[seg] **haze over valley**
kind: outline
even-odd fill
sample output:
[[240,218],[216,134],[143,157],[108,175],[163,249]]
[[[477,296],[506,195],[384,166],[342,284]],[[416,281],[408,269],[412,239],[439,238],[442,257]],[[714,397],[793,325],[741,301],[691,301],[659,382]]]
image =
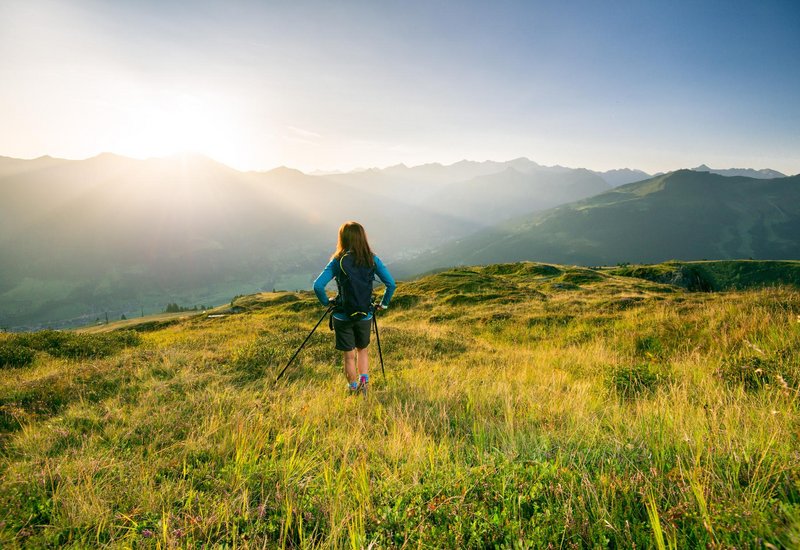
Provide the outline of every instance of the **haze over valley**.
[[[154,312],[173,302],[188,306],[221,303],[240,293],[262,290],[306,288],[335,245],[335,231],[344,219],[358,219],[368,227],[375,246],[388,262],[405,259],[519,213],[538,210],[610,188],[601,176],[584,170],[541,167],[525,159],[507,162],[463,162],[449,166],[394,167],[327,176],[312,176],[286,167],[266,172],[240,172],[202,156],[186,155],[141,161],[108,153],[81,162],[46,157],[30,160],[0,158],[0,256],[0,324],[7,327],[86,324],[107,313],[113,317]],[[480,214],[486,203],[493,208]]]
[[705,166],[655,177],[634,169],[601,172],[538,164],[528,159],[387,167],[324,175],[310,175],[285,167],[263,172],[241,172],[197,154],[138,161],[109,153],[81,161],[43,157],[31,160],[0,158],[0,325],[12,329],[71,326],[161,311],[170,302],[186,307],[221,304],[244,292],[306,289],[335,247],[335,232],[342,220],[357,219],[367,226],[375,250],[402,276],[411,277],[427,270],[461,264],[512,261],[525,259],[589,265],[679,259],[797,258],[798,178],[776,177],[776,171],[737,170],[763,179],[720,176]]

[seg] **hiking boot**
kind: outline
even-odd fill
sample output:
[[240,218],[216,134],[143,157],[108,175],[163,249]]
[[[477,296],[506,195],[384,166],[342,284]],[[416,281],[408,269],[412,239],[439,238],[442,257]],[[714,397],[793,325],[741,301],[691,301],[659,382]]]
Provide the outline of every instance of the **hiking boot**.
[[366,377],[362,375],[360,378],[358,386],[356,391],[361,392],[363,392],[363,395],[366,396],[368,391],[368,377]]

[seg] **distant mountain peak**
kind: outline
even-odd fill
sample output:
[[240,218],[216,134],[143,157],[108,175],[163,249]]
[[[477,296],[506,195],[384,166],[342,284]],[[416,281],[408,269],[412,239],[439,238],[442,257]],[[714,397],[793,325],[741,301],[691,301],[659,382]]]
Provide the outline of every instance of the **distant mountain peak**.
[[740,176],[749,177],[759,179],[769,179],[787,177],[787,175],[775,170],[767,168],[762,169],[742,168],[716,169],[711,168],[704,164],[702,164],[690,170],[697,172],[707,172],[727,177]]
[[278,176],[290,176],[305,175],[302,171],[282,165],[278,167],[265,172],[266,174]]
[[543,166],[531,160],[526,157],[520,157],[507,161],[502,164],[513,167],[519,171],[528,173],[542,168]]
[[593,171],[611,186],[616,187],[630,183],[647,179],[651,177],[651,175],[641,170],[628,168],[624,168],[620,169],[614,169],[603,172]]

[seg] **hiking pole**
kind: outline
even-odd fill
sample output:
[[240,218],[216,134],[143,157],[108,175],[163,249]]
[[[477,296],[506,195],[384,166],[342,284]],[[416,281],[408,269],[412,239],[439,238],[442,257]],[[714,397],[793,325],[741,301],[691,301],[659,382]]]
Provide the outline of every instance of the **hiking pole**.
[[375,331],[376,339],[379,355],[382,373],[383,378],[385,383],[386,379],[384,365],[381,348],[378,328],[377,319],[377,314],[378,308],[373,307],[373,323]]
[[331,300],[331,303],[317,323],[301,345],[294,354],[276,378],[276,382],[279,381],[287,369],[291,364],[306,344],[321,323],[328,314],[335,306],[335,302]]

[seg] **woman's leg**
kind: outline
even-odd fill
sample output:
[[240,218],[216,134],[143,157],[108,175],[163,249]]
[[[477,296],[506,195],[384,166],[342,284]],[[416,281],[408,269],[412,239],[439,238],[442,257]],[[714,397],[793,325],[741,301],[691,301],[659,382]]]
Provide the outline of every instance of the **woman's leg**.
[[357,350],[357,365],[359,374],[363,375],[368,374],[369,366],[368,348],[361,348]]
[[358,374],[356,368],[356,352],[357,351],[353,350],[343,352],[344,362],[344,369],[347,380],[351,383],[358,381]]

